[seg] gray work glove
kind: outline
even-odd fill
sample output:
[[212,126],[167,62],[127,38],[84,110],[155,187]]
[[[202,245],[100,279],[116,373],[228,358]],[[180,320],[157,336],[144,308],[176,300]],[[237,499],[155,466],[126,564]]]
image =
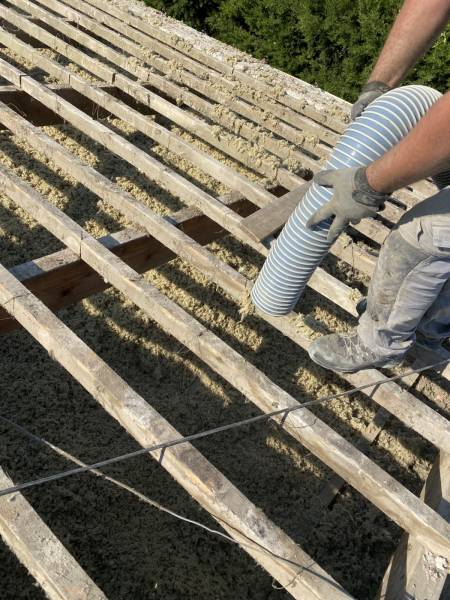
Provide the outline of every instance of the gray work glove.
[[368,83],[363,87],[359,96],[357,100],[354,104],[351,110],[351,119],[354,120],[359,116],[360,116],[367,106],[380,96],[391,89],[390,87],[382,82],[378,81],[373,81]]
[[383,208],[386,200],[390,198],[389,194],[377,192],[368,184],[365,167],[347,168],[333,170],[326,170],[319,173],[313,179],[314,183],[324,187],[333,188],[334,192],[330,200],[313,214],[307,222],[307,227],[310,228],[333,216],[334,218],[329,230],[327,239],[331,242],[344,230],[349,223],[356,224],[363,218],[375,216],[378,211]]

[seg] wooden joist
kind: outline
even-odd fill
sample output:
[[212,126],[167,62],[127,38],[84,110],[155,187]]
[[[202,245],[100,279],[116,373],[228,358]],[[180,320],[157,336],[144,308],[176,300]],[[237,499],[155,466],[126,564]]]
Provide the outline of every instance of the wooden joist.
[[[181,196],[184,200],[200,209],[222,227],[264,255],[267,255],[267,248],[250,237],[241,226],[242,218],[214,198],[176,174],[170,169],[144,152],[136,148],[129,142],[100,123],[80,111],[51,91],[0,59],[0,72],[12,81],[16,81],[35,98],[44,102],[69,122],[107,147],[141,170],[165,189]],[[3,106],[2,111],[3,119],[14,132],[36,145],[64,169],[67,160],[73,163],[68,152],[64,152],[57,144],[53,144],[51,153],[48,149],[48,136],[39,133],[7,107]],[[74,174],[89,186],[94,185],[93,190],[103,198],[108,188],[107,201],[114,199],[117,195],[119,188],[91,169],[91,174],[88,181],[84,175],[88,169],[78,169]],[[341,287],[338,281],[328,276],[322,269],[318,269],[315,276],[310,283],[313,288],[327,295],[331,293],[330,284],[337,289]],[[138,220],[141,224],[142,215],[146,212],[145,207],[122,192],[119,201],[114,206],[122,211],[125,204],[133,204],[135,212],[131,218],[136,218],[136,210],[140,211]],[[348,300],[344,304],[352,312]],[[28,139],[28,134],[31,130],[35,133]],[[332,248],[332,252],[340,246],[336,245]],[[342,297],[347,296],[343,289]],[[41,143],[46,138],[46,144]]]
[[[248,161],[248,153],[243,160],[242,152],[221,136],[217,137],[205,123],[189,115],[184,111],[132,81],[123,79],[123,75],[111,72],[108,77],[114,80],[121,90],[169,118],[195,135],[266,176],[275,177],[279,184],[291,189],[303,184],[304,180],[283,168],[268,164],[261,158]],[[18,26],[26,27],[29,32],[44,40],[53,48],[72,60],[76,61],[81,66],[90,70],[100,77],[104,76],[104,65],[86,54],[63,43],[57,38],[12,11],[6,10],[5,16]],[[13,37],[3,33],[0,38],[10,47],[29,60],[34,60],[37,66],[46,70],[53,76],[58,77],[64,82],[70,82],[81,93],[86,94],[91,100],[93,91],[86,81],[63,68],[55,62],[43,57]],[[360,232],[379,243],[383,243],[389,230],[379,221],[364,221],[354,227]],[[154,138],[151,125],[136,112],[130,122],[130,111],[126,111],[125,120],[138,129]],[[101,95],[97,89],[95,96],[101,107],[105,108],[105,97],[110,109],[112,101],[117,110],[111,109],[119,118],[124,118],[123,102],[119,104],[113,97],[108,100],[108,94]],[[393,205],[388,203],[381,215],[394,223],[402,213]],[[321,168],[319,163],[303,155],[300,159],[305,166],[315,172]],[[267,197],[263,197],[260,190],[253,199],[261,207],[272,201]],[[226,176],[220,180],[232,186],[236,177],[227,178]],[[31,5],[31,10],[44,17],[42,10]],[[167,134],[157,136],[157,140],[164,145]],[[195,152],[190,146],[187,153],[190,160]],[[233,188],[245,193],[245,185]],[[77,36],[85,34],[72,27]],[[27,0],[19,0],[24,3],[24,8],[30,4]],[[239,135],[243,135],[242,126],[239,126]],[[216,115],[209,115],[213,120]],[[55,19],[50,15],[48,19]]]
[[[417,537],[403,534],[401,541],[388,567],[379,591],[378,600],[405,600],[412,598],[431,600],[446,600],[441,594],[444,588],[449,571],[449,561],[428,551]],[[429,505],[450,522],[450,455],[441,453],[434,462],[421,494],[421,498]]]
[[[0,534],[4,541],[36,580],[50,600],[106,600],[106,597],[42,520],[22,494],[16,493],[11,495],[0,497]],[[14,484],[0,466],[0,489],[11,488]]]
[[[306,83],[284,73],[277,73],[278,79],[283,80],[284,89],[281,93],[278,85],[270,85],[262,78],[258,77],[264,69],[272,70],[246,55],[242,57],[242,64],[233,56],[229,56],[229,65],[225,53],[217,61],[205,46],[210,44],[210,38],[201,35],[187,26],[156,13],[149,8],[145,9],[146,15],[153,13],[156,26],[151,26],[147,20],[135,18],[136,6],[131,13],[123,1],[110,2],[106,6],[99,0],[74,0],[69,9],[64,5],[62,14],[70,15],[74,22],[87,22],[80,12],[91,17],[90,26],[95,28],[98,34],[103,33],[111,41],[111,29],[121,33],[120,40],[130,54],[139,57],[144,61],[149,58],[136,43],[129,44],[136,41],[151,51],[151,59],[154,54],[163,56],[197,75],[199,79],[218,87],[225,87],[229,93],[242,98],[261,109],[262,102],[271,115],[308,133],[332,146],[337,142],[338,136],[333,130],[342,133],[348,121],[347,117],[336,121],[334,113],[325,119],[327,104],[335,105],[342,116],[349,112],[350,105],[341,99],[321,91]],[[319,112],[309,103],[309,98],[314,98],[320,94],[323,111]],[[293,91],[300,83],[303,89],[301,99]],[[412,201],[416,193],[415,189],[406,195],[406,199]],[[224,51],[230,53],[231,48],[216,43]],[[160,62],[155,64],[162,72],[167,72]],[[286,104],[291,92],[296,99]],[[306,149],[308,140],[304,139],[300,145]],[[165,30],[165,20],[171,32]],[[99,27],[98,23],[102,23],[108,27]],[[250,68],[256,66],[255,72]]]
[[[85,165],[54,141],[31,125],[3,104],[0,108],[0,118],[4,120],[14,133],[42,152],[64,170],[73,176],[130,219],[146,227],[147,231],[169,247],[173,251],[204,272],[239,302],[246,298],[252,283],[222,263],[183,234],[168,222],[154,213],[93,169]],[[449,431],[445,421],[412,396],[408,396],[394,383],[375,390],[373,398],[408,425],[418,431],[437,446],[445,450],[444,442]],[[355,315],[355,302],[352,298],[352,290],[319,268],[309,282],[311,287],[326,296],[334,298],[339,305]],[[309,346],[310,340],[298,334],[295,312],[286,317],[274,319],[262,314],[262,317],[305,349]],[[78,119],[74,123],[80,122],[88,134],[90,123],[101,128],[106,129],[81,113],[77,112]],[[227,209],[228,214],[232,213],[235,220],[241,218],[221,201],[214,205]],[[375,381],[382,376],[378,371],[372,370],[366,375]],[[70,119],[74,109],[67,104],[68,110],[62,113]],[[229,229],[226,216],[219,222],[225,229]],[[357,375],[343,375],[344,378],[353,383]],[[61,99],[55,99],[54,95],[46,96],[56,102],[63,103]],[[267,249],[260,245],[260,251],[267,255]],[[411,405],[416,406],[416,412],[411,411]],[[21,82],[27,81],[27,77],[22,77]],[[3,66],[0,60],[0,71]],[[41,85],[39,89],[46,89]],[[240,238],[242,233],[239,227]],[[60,105],[58,110],[62,112]]]
[[81,77],[58,65],[56,61],[41,57],[38,64],[44,68],[49,73],[68,83],[77,91],[106,110],[118,117],[144,133],[154,140],[180,155],[205,171],[213,174],[216,178],[249,198],[258,204],[262,202],[266,203],[273,200],[272,194],[263,188],[252,182],[232,169],[187,142],[164,127],[154,122],[131,107],[117,99],[105,90],[97,86],[92,86]]
[[[107,104],[122,118],[139,128],[162,144],[186,155],[192,160],[196,158],[202,165],[229,185],[236,188],[242,193],[254,194],[251,199],[263,205],[273,201],[271,194],[214,159],[198,150],[164,128],[153,123],[125,104],[117,100],[99,87],[91,85],[85,80],[61,66],[56,62],[36,53],[26,45],[13,36],[4,32],[0,32],[0,39],[4,40],[10,48],[19,53],[53,76],[59,77],[62,82],[68,83],[83,95],[94,97],[98,105]],[[27,90],[34,98],[47,104],[48,98],[52,98],[51,106],[55,112],[64,118],[68,116],[67,107],[74,108],[69,103],[60,101],[59,106],[57,95],[45,86],[36,82],[32,79],[28,78],[35,92],[40,91],[40,95]],[[2,72],[11,81],[23,89],[27,88],[20,83],[27,75],[12,67],[6,61],[2,61]],[[159,101],[164,103],[171,110],[176,110],[186,121],[193,120],[186,113],[161,98],[157,97]],[[18,23],[29,23],[26,19],[17,15],[12,11],[5,9],[5,16]],[[121,144],[128,149],[128,158],[132,147],[139,157],[147,155],[124,141]],[[202,127],[202,123],[194,119],[191,129],[199,131]],[[87,59],[90,64],[93,59],[83,54],[79,65],[84,66]],[[106,128],[98,123],[99,131],[104,132],[103,139],[107,139]],[[112,141],[122,137],[113,134],[109,131]],[[82,119],[77,122],[92,123],[93,120]],[[117,82],[118,80],[111,71],[110,78]],[[156,108],[160,107],[157,101],[150,103]],[[152,93],[141,86],[147,95]],[[60,42],[55,36],[51,36],[55,41]],[[37,27],[41,31],[45,31]]]
[[[144,151],[139,149],[130,142],[101,123],[91,118],[42,85],[0,59],[0,74],[4,75],[13,82],[18,82],[21,88],[25,90],[36,99],[45,103],[70,123],[99,143],[103,144],[119,156],[133,165],[165,189],[177,197],[182,197],[187,203],[196,207],[233,233],[239,235],[241,218],[215,198],[168,167]],[[259,250],[260,244],[250,243],[254,247]]]
[[[143,104],[160,113],[188,131],[251,168],[258,166],[265,176],[278,180],[282,186],[296,181],[292,173],[279,167],[279,161],[269,160],[265,158],[248,156],[248,147],[241,150],[238,143],[239,137],[222,135],[211,125],[204,120],[204,116],[219,123],[224,121],[223,117],[217,117],[213,105],[164,78],[146,69],[144,73],[140,73],[145,83],[157,88],[172,99],[173,103],[150,90],[138,81],[120,71],[105,66],[104,62],[72,46],[10,9],[3,8],[4,18],[13,24],[24,29],[31,35],[44,42],[50,47],[78,64],[107,83],[114,84],[121,90]],[[266,142],[275,153],[279,143],[251,129],[253,141]],[[24,8],[37,12],[48,20],[52,16],[40,8],[24,0],[18,0]],[[10,47],[13,42],[11,34],[1,32],[0,42]],[[181,101],[197,111],[201,118],[177,106]],[[39,61],[43,56],[33,52],[31,47],[24,44],[26,53]],[[244,123],[236,123],[238,135],[244,137]],[[15,50],[21,49],[20,41],[16,37]],[[122,64],[126,69],[126,56],[120,55]],[[78,38],[83,32],[72,28]],[[107,50],[108,58],[113,59],[117,52],[112,57]]]
[[[143,151],[138,149],[122,137],[80,111],[43,85],[38,83],[4,61],[0,60],[0,73],[11,81],[16,83],[30,94],[33,98],[46,104],[67,121],[135,166],[165,189],[176,195],[180,194],[184,201],[199,208],[211,218],[238,238],[264,255],[268,250],[261,244],[256,242],[241,225],[242,219],[213,198],[169,169]],[[331,252],[358,267],[357,262],[361,253],[358,247],[348,249],[339,242],[331,248]],[[50,68],[52,73],[61,72],[66,76],[67,81],[75,82],[75,77],[52,61],[36,55],[37,65]],[[14,49],[20,52],[29,60],[33,60],[33,54],[28,54],[26,46],[11,36],[0,31],[0,38],[8,41]],[[375,225],[366,222],[356,226],[364,230],[368,227],[372,230]],[[321,276],[326,284],[327,276],[319,269],[316,273]],[[83,90],[89,84],[84,84],[78,89]],[[265,204],[264,200],[260,197],[260,203]],[[297,178],[302,185],[304,180]],[[52,68],[49,63],[54,63]]]
[[[70,104],[60,100],[43,86],[26,77],[11,71],[6,65],[2,65],[4,73],[13,79],[20,80],[21,85],[26,87],[34,96],[45,101],[72,123],[83,130],[89,135],[98,141],[107,140],[107,146],[120,149],[119,155],[127,159],[137,153],[142,157],[143,171],[151,177],[155,172],[153,160],[153,169],[148,169],[149,163],[147,156],[140,151],[133,152],[133,147],[126,143],[124,152],[123,149],[122,138],[105,129],[101,124],[95,123],[88,117],[74,110]],[[240,226],[240,221],[236,214],[231,211],[225,212],[225,208],[197,189],[190,186],[196,194],[195,201],[196,206],[200,208],[223,227],[227,229],[254,247],[251,237],[242,235],[243,231]],[[332,288],[332,297],[336,295],[336,289],[339,290],[338,282],[319,269],[311,281],[312,287],[329,296],[327,284]],[[434,431],[434,427],[428,427],[429,419],[423,420],[419,417],[414,419],[414,426],[423,431],[422,422],[427,430]],[[409,424],[412,418],[410,410],[400,409],[400,418]],[[399,394],[394,394],[395,401],[394,414],[399,414],[397,409]],[[266,249],[260,245],[255,247],[264,254],[268,253]],[[351,249],[351,261],[358,254],[357,250]],[[386,394],[382,392],[376,396],[381,396],[382,402],[386,402]],[[348,298],[347,292],[342,289],[342,299]],[[230,227],[229,219],[232,215],[235,224]],[[370,258],[370,269],[373,268],[374,258]],[[436,437],[433,433],[431,438],[436,443]],[[99,135],[92,135],[96,130],[100,131]],[[442,436],[438,436],[437,441],[441,443]],[[340,245],[339,240],[332,250]],[[167,186],[172,191],[173,187]],[[115,143],[111,144],[111,138]],[[354,305],[350,310],[354,311]],[[347,304],[343,303],[344,309]],[[390,387],[396,389],[394,385]],[[423,413],[422,409],[419,414]]]
[[[261,108],[256,110],[254,106],[232,96],[217,82],[202,79],[191,73],[180,70],[175,78],[171,76],[173,63],[169,63],[143,48],[140,52],[135,50],[137,44],[132,44],[132,48],[128,40],[83,14],[55,0],[52,10],[65,14],[69,14],[82,26],[97,36],[97,41],[75,27],[61,23],[61,19],[36,8],[26,0],[19,0],[21,7],[40,18],[49,25],[60,28],[65,35],[108,59],[139,79],[146,80],[174,99],[178,98],[198,112],[215,120],[227,128],[234,128],[236,115],[240,118],[244,117],[250,124],[240,123],[240,135],[251,141],[257,140],[260,133],[254,128],[255,124],[293,144],[290,153],[292,157],[302,158],[302,153],[295,150],[295,146],[300,144],[307,150],[323,158],[328,152],[328,146],[322,147],[315,136],[274,118],[268,111]],[[109,44],[101,43],[101,37],[112,43],[117,47],[132,55],[133,60],[118,52]],[[145,63],[163,73],[166,77],[162,77],[153,72],[149,73]],[[277,147],[277,143],[269,140],[261,142],[268,149]],[[225,111],[213,107],[217,106],[226,107]],[[49,5],[47,1],[43,4]]]
[[[379,408],[373,418],[361,432],[361,437],[355,445],[366,454],[371,445],[375,443],[379,435],[391,417],[390,413],[385,408]],[[324,508],[330,505],[334,500],[337,495],[345,485],[345,481],[334,473],[326,483],[319,496],[319,502]],[[420,373],[416,373],[405,376],[401,381],[409,389],[420,379]],[[417,359],[412,365],[412,369],[418,369],[430,363]],[[377,391],[375,387],[373,391]]]
[[[166,45],[136,29],[132,28],[124,22],[82,0],[74,0],[69,7],[58,2],[56,9],[61,14],[70,15],[73,21],[84,26],[117,47],[122,47],[125,51],[160,70],[166,72],[164,61],[172,61],[183,67],[182,77],[185,71],[197,75],[197,81],[204,81],[203,93],[210,97],[216,87],[245,100],[249,104],[258,107],[258,113],[261,112],[259,95],[236,82],[206,67],[174,48]],[[331,145],[335,144],[338,136],[333,132],[320,126],[315,122],[265,96],[264,101],[265,108],[270,114],[308,134],[321,140]],[[239,114],[239,106],[233,108]],[[309,141],[303,140],[304,148]],[[116,30],[121,36],[113,35]],[[247,111],[244,107],[244,116],[247,116]],[[147,48],[151,49],[152,55],[148,52]],[[185,80],[188,86],[191,80]],[[87,21],[86,16],[92,17]]]
[[[300,145],[320,158],[327,156],[329,148],[321,145],[318,138],[311,132],[318,133],[319,127],[313,124],[306,131],[304,127],[307,120],[303,119],[304,123],[300,125],[301,117],[297,119],[298,129],[277,118],[263,107],[256,110],[254,106],[230,94],[228,89],[224,89],[224,85],[221,78],[217,77],[202,79],[190,72],[180,69],[172,79],[187,87],[193,91],[203,95],[241,116],[265,128],[295,145]],[[78,8],[89,10],[89,5],[75,1],[70,7],[56,0],[42,0],[41,4],[65,17],[70,19],[106,42],[134,56],[144,68],[146,63],[166,74],[170,74],[171,64],[121,35],[119,35],[109,28],[103,26],[96,20],[74,9],[74,5]],[[84,34],[79,42],[87,44],[92,43],[92,38],[86,39]],[[65,28],[65,33],[69,34],[72,30]],[[133,73],[128,63],[126,63],[129,71]],[[337,142],[334,135],[330,141]],[[114,62],[118,64],[120,59],[116,58]],[[57,23],[52,17],[52,23]]]
[[[41,28],[31,25],[20,17],[7,12],[8,17],[15,23],[20,23],[40,39],[46,41],[52,48],[57,49],[64,54],[101,77],[102,75],[103,65],[98,65],[95,60],[83,53],[61,44],[59,40]],[[125,57],[110,47],[100,43],[71,25],[63,23],[60,25],[66,34],[75,41],[83,44],[88,48],[111,61],[115,61],[132,74],[139,77],[140,73],[137,67]],[[189,98],[193,107],[201,114],[205,114],[209,117],[232,130],[234,129],[234,120],[231,124],[223,122],[223,116],[220,111],[213,112],[205,105],[205,101],[190,94]],[[26,0],[18,0],[21,7],[40,17],[43,21],[58,29],[59,22],[57,18]],[[172,94],[166,88],[168,84],[166,79],[153,81],[154,74],[150,73],[146,79],[171,96],[175,100],[182,98],[187,94],[186,89],[178,87]],[[314,172],[320,168],[319,163],[310,159],[307,155],[293,152],[289,149],[289,153],[285,158],[295,158],[303,165]],[[295,185],[292,174],[282,168],[278,168],[276,175],[279,183],[288,187],[289,189]],[[394,205],[388,203],[382,214],[390,220],[397,220],[400,214]],[[132,94],[136,94],[144,102],[141,97],[142,91],[134,85],[130,88],[130,81],[125,91]],[[381,243],[384,239],[380,223],[373,223],[372,229],[380,228],[379,235],[374,238]],[[54,8],[61,6],[64,13],[73,13],[72,9],[52,1],[52,5],[55,4]],[[95,28],[97,24],[91,20],[83,21],[84,25],[90,29]],[[239,122],[239,135],[245,137],[245,124]],[[273,144],[271,148],[267,148],[278,155],[276,150],[281,144],[269,142]],[[220,108],[226,101],[222,98],[215,98]],[[305,135],[301,134],[303,147],[308,151],[308,146],[305,142]],[[122,76],[120,74],[113,79],[117,82],[122,81]],[[261,142],[263,146],[268,141],[264,136]],[[200,130],[197,127],[197,131],[189,129],[198,136]],[[247,138],[260,142],[258,137],[253,139],[251,135]],[[256,112],[252,110],[249,114],[253,116]],[[164,113],[167,117],[167,105]],[[327,148],[323,157],[329,152]],[[151,106],[155,105],[155,99]]]
[[[107,289],[109,285],[96,271],[92,269],[73,252],[65,249],[11,268],[10,272],[47,306],[54,311],[74,304],[85,298]],[[127,264],[140,273],[165,264],[176,256],[168,247],[151,236],[141,231],[129,229],[116,232],[100,238],[99,242],[116,254]],[[167,218],[170,222],[180,228],[183,232],[194,240],[204,245],[222,237],[225,231],[217,228],[214,223],[195,209],[184,209]],[[4,309],[0,307],[0,335],[10,332],[20,326]],[[237,200],[232,203],[233,209],[244,214],[252,208],[246,200]]]
[[[31,123],[38,126],[58,125],[65,122],[62,118],[43,104],[33,98],[27,93],[13,85],[0,86],[0,101],[8,106],[13,107],[18,113],[24,117]],[[68,85],[54,84],[48,84],[48,88],[66,100],[85,113],[100,119],[110,116],[111,113],[75,90],[74,88]],[[116,87],[108,84],[98,83],[97,86],[104,91],[117,98],[132,105],[136,106],[138,105],[134,102]],[[150,114],[151,110],[141,105],[139,109],[142,115]],[[4,124],[0,122],[0,129],[5,128]]]
[[301,186],[292,190],[288,193],[274,200],[269,204],[245,218],[241,223],[241,228],[251,237],[258,241],[262,241],[283,227],[285,223],[298,205],[309,187],[309,183],[306,183]]
[[[236,151],[236,146],[217,136],[201,121],[191,116],[187,118],[186,112],[175,106],[158,96],[120,74],[111,71],[106,78],[114,81],[119,88],[164,115],[214,146],[223,150],[224,142],[226,146],[225,152],[236,158],[242,159],[241,153]],[[10,10],[5,10],[5,17],[18,26],[24,27],[40,39],[44,40],[54,49],[100,77],[105,77],[103,64],[84,53],[63,43],[59,39]],[[29,60],[34,59],[37,65],[63,81],[72,81],[72,85],[82,93],[89,93],[89,84],[81,78],[71,74],[56,63],[43,57],[10,36],[3,34],[0,38],[10,47]],[[264,167],[265,161],[260,159],[248,161],[248,157],[242,162],[269,177],[276,177],[278,183],[290,189],[302,184],[304,180],[280,167],[274,168],[273,164],[268,166],[268,170]],[[354,227],[358,230],[382,244],[389,230],[379,221],[364,221]],[[395,221],[401,213],[390,203],[381,214]],[[38,14],[44,19],[46,13],[41,8],[37,8],[26,0],[20,0],[24,8],[28,7],[31,12]],[[304,164],[314,172],[320,169],[319,164],[304,155],[301,159]],[[149,125],[135,114],[132,124],[139,129],[144,125],[144,132],[149,133]],[[257,204],[264,207],[271,200],[258,195]],[[72,27],[74,40],[78,40],[80,34],[83,38],[87,35]],[[52,16],[46,17],[56,26]],[[90,47],[97,47],[97,42],[93,42]],[[106,51],[106,58],[113,59]],[[241,125],[238,134],[243,134]],[[104,107],[104,101],[100,100],[100,105]],[[123,119],[123,110],[119,116]],[[232,185],[233,177],[228,184]],[[208,115],[214,119],[215,115]],[[244,191],[241,186],[240,191]]]

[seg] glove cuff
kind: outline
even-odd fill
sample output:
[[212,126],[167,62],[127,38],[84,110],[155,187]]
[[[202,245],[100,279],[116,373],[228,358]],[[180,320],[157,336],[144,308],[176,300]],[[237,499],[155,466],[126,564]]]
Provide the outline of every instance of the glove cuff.
[[379,81],[369,81],[371,82],[366,83],[361,90],[361,94],[364,93],[370,92],[377,91],[384,93],[390,91],[392,88],[388,85],[383,82]]
[[355,201],[366,206],[381,209],[386,201],[390,199],[391,195],[383,192],[378,192],[371,187],[368,181],[366,173],[366,167],[361,167],[356,170],[354,177],[354,189],[352,196]]

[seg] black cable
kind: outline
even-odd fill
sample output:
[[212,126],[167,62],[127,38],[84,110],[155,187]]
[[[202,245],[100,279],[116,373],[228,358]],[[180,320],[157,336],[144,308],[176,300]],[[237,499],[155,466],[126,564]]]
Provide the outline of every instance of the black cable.
[[168,448],[184,443],[190,442],[223,432],[270,419],[279,415],[283,415],[283,423],[289,413],[309,407],[320,405],[339,398],[352,395],[362,390],[398,380],[411,375],[420,373],[431,368],[435,368],[450,362],[450,357],[436,363],[393,376],[362,385],[355,388],[310,401],[291,407],[280,409],[235,422],[157,444],[107,459],[88,465],[64,471],[51,475],[19,484],[0,490],[0,497],[71,476],[103,468],[107,466],[159,450],[163,452]]

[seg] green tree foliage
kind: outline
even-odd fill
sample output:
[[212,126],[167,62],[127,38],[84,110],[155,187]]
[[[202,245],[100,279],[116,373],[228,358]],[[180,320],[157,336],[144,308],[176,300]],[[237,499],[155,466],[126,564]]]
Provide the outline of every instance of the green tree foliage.
[[[257,57],[266,59],[269,64],[310,82],[334,94],[352,101],[357,97],[359,89],[367,77],[385,40],[391,25],[401,5],[400,0],[197,0],[145,0],[151,5],[217,38]],[[407,80],[430,85],[446,92],[450,81],[450,46],[447,40],[449,29],[438,40],[426,56],[409,75]]]

